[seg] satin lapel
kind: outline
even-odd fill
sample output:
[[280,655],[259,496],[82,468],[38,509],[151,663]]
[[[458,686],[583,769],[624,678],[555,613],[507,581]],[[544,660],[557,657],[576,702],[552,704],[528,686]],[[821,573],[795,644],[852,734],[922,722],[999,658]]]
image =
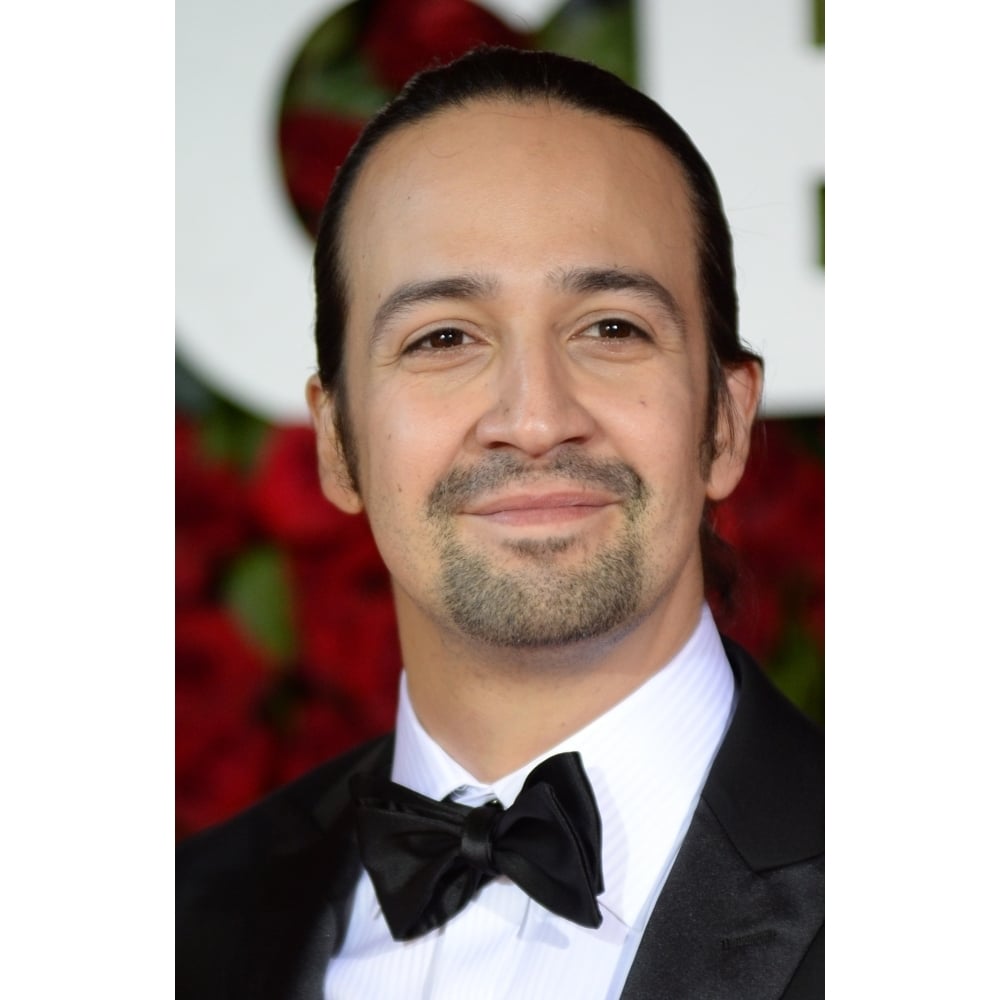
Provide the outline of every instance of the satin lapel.
[[759,874],[748,868],[703,799],[660,898],[654,909],[622,995],[623,1000],[774,1000],[780,996],[821,924],[823,915],[822,858]]
[[[321,1000],[326,963],[343,942],[353,892],[361,870],[345,775],[323,793],[311,811],[311,833],[289,848],[275,852],[259,875],[242,953],[245,960],[245,982],[233,995],[241,1000]],[[391,760],[391,742],[380,744],[353,765],[349,773],[368,770],[388,773]]]
[[823,923],[823,737],[773,689],[743,650],[727,642],[726,648],[740,693],[733,718],[712,767],[685,840],[645,930],[621,1000],[776,1000],[781,997]]

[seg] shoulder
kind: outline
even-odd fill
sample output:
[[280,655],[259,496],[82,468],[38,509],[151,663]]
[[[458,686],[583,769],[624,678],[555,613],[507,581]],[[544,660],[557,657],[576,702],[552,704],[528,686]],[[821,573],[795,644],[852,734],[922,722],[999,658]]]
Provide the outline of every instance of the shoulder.
[[759,871],[819,855],[823,853],[825,752],[823,733],[776,689],[746,651],[727,639],[724,644],[737,681],[738,697],[731,724],[715,761],[704,797],[750,866]]
[[338,821],[349,803],[348,782],[353,773],[390,766],[393,737],[388,735],[365,744],[325,763],[272,793],[235,817],[186,839],[177,846],[176,878],[180,902],[187,890],[209,882],[227,881],[232,877],[239,877],[274,856],[296,849],[304,842],[321,835]]
[[343,934],[343,914],[360,869],[350,808],[349,779],[355,772],[389,770],[392,753],[392,737],[384,737],[329,762],[284,787],[233,819],[188,839],[179,846],[176,859],[175,974],[179,996],[198,1000],[299,995],[297,983],[313,984],[324,955],[329,955]]

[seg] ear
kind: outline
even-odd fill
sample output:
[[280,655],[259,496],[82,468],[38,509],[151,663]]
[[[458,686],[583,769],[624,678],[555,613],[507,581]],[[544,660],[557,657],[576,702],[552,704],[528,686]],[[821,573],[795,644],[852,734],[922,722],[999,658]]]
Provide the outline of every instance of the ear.
[[762,368],[758,363],[749,361],[726,368],[725,379],[731,402],[728,407],[720,406],[716,427],[717,456],[712,464],[706,487],[706,494],[709,500],[718,501],[728,496],[735,488],[741,479],[749,454],[752,427],[759,403],[763,382]]
[[359,514],[364,507],[361,498],[352,484],[336,424],[334,395],[324,389],[318,378],[315,374],[307,382],[306,395],[316,437],[319,478],[324,496],[339,509],[350,514]]

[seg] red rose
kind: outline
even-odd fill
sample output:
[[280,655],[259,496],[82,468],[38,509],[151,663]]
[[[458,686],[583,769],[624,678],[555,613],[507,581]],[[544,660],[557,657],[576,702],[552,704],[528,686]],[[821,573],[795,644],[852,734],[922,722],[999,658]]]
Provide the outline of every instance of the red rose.
[[785,618],[785,611],[778,588],[751,578],[740,580],[733,613],[720,623],[721,630],[728,636],[743,646],[760,662],[766,666],[776,649],[783,630],[788,624]]
[[266,533],[291,546],[320,547],[338,543],[341,538],[356,531],[354,524],[358,519],[342,513],[328,501],[321,491],[318,475],[315,434],[311,428],[304,426],[287,426],[273,428],[263,446],[249,486],[250,505],[256,518]]
[[807,577],[821,581],[824,567],[824,476],[822,462],[796,441],[785,421],[766,421],[759,429],[749,464],[743,478],[731,497],[720,505],[716,513],[716,523],[720,534],[736,548],[742,562],[752,567],[761,580],[774,584],[785,577]]
[[788,480],[788,493],[795,498],[795,518],[790,522],[788,536],[792,550],[789,557],[808,580],[822,586],[825,570],[825,474],[823,466],[816,457],[803,452]]
[[242,480],[235,469],[206,457],[199,448],[195,428],[178,416],[175,428],[176,593],[178,606],[193,604],[203,599],[219,565],[237,552],[249,536],[250,528]]
[[259,724],[253,724],[216,742],[210,752],[203,755],[197,765],[176,770],[176,834],[180,839],[224,820],[253,804],[274,786],[272,776],[276,751],[273,736]]
[[822,651],[825,643],[825,604],[823,587],[813,589],[806,598],[802,616],[804,628],[808,636]]
[[435,61],[448,62],[480,44],[505,45],[523,48],[531,47],[528,37],[512,29],[492,13],[467,0],[381,0],[375,7],[361,39],[362,49],[372,61],[376,74],[392,88],[399,90],[412,75]]
[[342,622],[349,626],[357,607],[373,603],[391,607],[392,598],[388,573],[383,564],[366,520],[362,517],[346,518],[342,530],[334,543],[326,546],[301,547],[291,551],[289,564],[293,591],[293,599],[303,631],[326,622]]
[[253,719],[269,682],[269,673],[262,655],[243,635],[229,616],[218,607],[181,609],[176,617],[175,655],[176,713],[178,765],[183,768],[193,763],[218,740],[246,727]]
[[206,556],[205,550],[190,538],[184,537],[178,531],[175,542],[175,601],[178,608],[199,603],[206,598],[212,576],[212,563]]
[[306,229],[315,236],[320,215],[336,172],[361,132],[364,121],[339,118],[326,112],[293,110],[283,114],[279,127],[279,143],[286,184],[292,202]]
[[379,734],[359,725],[356,714],[348,705],[339,705],[328,699],[313,698],[304,702],[297,710],[291,730],[281,745],[274,782],[279,785],[292,780],[325,761]]
[[769,420],[758,426],[746,474],[731,497],[717,508],[715,517],[718,533],[734,546],[742,575],[737,587],[733,620],[725,624],[725,630],[766,662],[792,620],[802,620],[809,634],[822,640],[822,608],[824,588],[824,474],[822,461],[803,444],[789,421]]
[[335,691],[350,702],[356,722],[371,734],[391,728],[394,716],[401,664],[394,611],[389,603],[354,604],[351,618],[314,627],[303,638],[302,671],[319,690]]
[[222,610],[215,608],[180,609],[176,623],[176,766],[178,823],[191,833],[195,827],[220,820],[260,795],[266,785],[267,741],[258,721],[258,712],[269,678],[264,661]]
[[362,714],[366,731],[382,731],[392,725],[400,663],[395,616],[388,576],[364,520],[357,519],[357,531],[337,548],[297,552],[291,562],[294,604],[297,609],[302,671],[309,682],[320,690],[335,692],[351,701]]

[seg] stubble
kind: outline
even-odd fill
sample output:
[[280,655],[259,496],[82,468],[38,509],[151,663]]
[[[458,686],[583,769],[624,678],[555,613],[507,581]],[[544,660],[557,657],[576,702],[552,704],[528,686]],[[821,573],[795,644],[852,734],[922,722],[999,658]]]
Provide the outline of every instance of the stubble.
[[[567,645],[604,635],[621,627],[636,617],[642,605],[646,563],[641,518],[649,502],[649,491],[637,473],[623,461],[595,459],[576,451],[566,450],[540,469],[504,452],[495,452],[474,467],[453,470],[432,490],[427,509],[440,558],[440,587],[444,609],[452,624],[465,635],[490,645],[507,648],[542,648]],[[457,537],[455,514],[482,494],[515,484],[523,485],[555,478],[608,491],[621,500],[622,523],[614,538],[599,549],[583,564],[559,558],[585,541],[579,534],[541,539],[520,539],[504,543],[517,565],[505,566]]]

